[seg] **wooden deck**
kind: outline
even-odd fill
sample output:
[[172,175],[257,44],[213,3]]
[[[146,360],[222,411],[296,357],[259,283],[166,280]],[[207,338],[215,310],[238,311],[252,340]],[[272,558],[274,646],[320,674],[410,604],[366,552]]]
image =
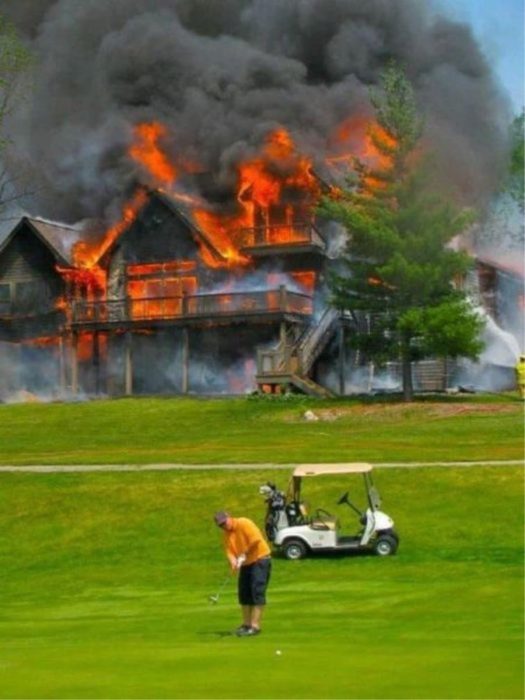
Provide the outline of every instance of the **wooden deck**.
[[313,301],[310,296],[293,292],[283,287],[275,290],[248,292],[239,292],[185,296],[112,300],[92,302],[73,302],[71,326],[77,330],[104,330],[113,328],[158,327],[177,325],[193,325],[205,322],[219,325],[240,322],[278,321],[286,317],[309,318],[313,312]]

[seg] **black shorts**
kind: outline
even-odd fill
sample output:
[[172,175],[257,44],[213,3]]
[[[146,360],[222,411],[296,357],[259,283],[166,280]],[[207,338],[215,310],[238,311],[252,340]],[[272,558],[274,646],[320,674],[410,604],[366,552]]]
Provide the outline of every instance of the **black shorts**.
[[271,568],[271,557],[265,557],[248,566],[241,566],[239,574],[238,585],[238,597],[240,605],[253,606],[261,606],[266,604],[266,589],[270,580]]

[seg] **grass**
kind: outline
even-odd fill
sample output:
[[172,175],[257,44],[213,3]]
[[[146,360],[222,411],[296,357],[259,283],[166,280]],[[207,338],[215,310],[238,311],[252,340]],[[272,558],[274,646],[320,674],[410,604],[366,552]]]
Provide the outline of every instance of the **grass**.
[[[233,580],[214,607],[207,601],[226,573],[219,532],[210,520],[214,510],[225,507],[261,521],[264,507],[256,489],[266,478],[284,479],[284,472],[229,471],[65,474],[1,474],[0,509],[1,623],[0,698],[516,698],[523,698],[523,475],[520,467],[487,467],[378,469],[376,480],[402,539],[398,556],[383,559],[369,556],[309,559],[294,563],[275,558],[263,634],[255,639],[240,639],[224,634],[239,622]],[[349,484],[345,479],[318,478],[306,484],[305,495],[311,504],[336,512],[349,525],[354,522],[350,510],[334,503]],[[283,429],[281,408],[271,420],[263,411],[263,443],[277,439],[272,420]],[[208,420],[221,403],[201,404]],[[359,481],[349,483],[351,492],[363,504]],[[497,431],[485,430],[487,452]],[[165,403],[166,411],[173,417],[179,404]],[[235,401],[231,408],[232,421],[239,417]],[[473,454],[471,446],[454,458]],[[212,431],[204,420],[205,440]],[[507,425],[508,434],[516,436],[517,430]],[[155,416],[159,406],[147,403]],[[134,401],[117,405],[135,408]],[[107,418],[112,407],[102,405]]]
[[[299,397],[289,401],[245,398],[216,400],[147,398],[65,404],[0,405],[0,463],[15,465],[41,464],[138,464],[168,462],[193,464],[248,463],[280,463],[332,461],[445,461],[461,459],[475,461],[519,459],[523,458],[523,412],[520,402],[510,395],[505,397],[482,396],[441,400],[420,400],[411,404],[399,404],[385,399],[362,402],[355,400],[318,401]],[[316,422],[306,422],[303,417],[308,408],[324,418]]]

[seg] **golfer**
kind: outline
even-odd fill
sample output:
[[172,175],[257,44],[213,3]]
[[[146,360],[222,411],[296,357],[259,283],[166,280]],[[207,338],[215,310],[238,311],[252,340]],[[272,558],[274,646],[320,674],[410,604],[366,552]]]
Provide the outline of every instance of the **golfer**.
[[270,578],[271,568],[271,556],[270,549],[261,532],[254,522],[247,518],[242,517],[238,518],[231,517],[227,512],[222,511],[215,514],[214,521],[223,530],[225,551],[233,573],[238,572],[238,597],[242,612],[242,624],[236,631],[237,636],[253,636],[260,633],[261,616],[266,602],[266,589]]

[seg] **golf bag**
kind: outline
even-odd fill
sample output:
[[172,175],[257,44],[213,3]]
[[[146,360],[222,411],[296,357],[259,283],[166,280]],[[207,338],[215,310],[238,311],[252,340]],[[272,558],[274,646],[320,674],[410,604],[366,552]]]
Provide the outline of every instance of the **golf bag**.
[[274,483],[269,482],[265,485],[260,487],[260,493],[265,496],[265,501],[267,508],[265,519],[265,532],[270,542],[274,542],[277,531],[286,527],[302,524],[305,522],[305,514],[302,505],[296,501],[292,501],[288,503],[285,495],[282,491],[278,490]]
[[265,496],[265,501],[267,508],[265,518],[265,531],[269,541],[273,543],[278,530],[289,525],[289,522],[286,510],[286,498],[284,493],[278,490],[274,484],[269,482],[265,485],[260,487],[260,493]]

